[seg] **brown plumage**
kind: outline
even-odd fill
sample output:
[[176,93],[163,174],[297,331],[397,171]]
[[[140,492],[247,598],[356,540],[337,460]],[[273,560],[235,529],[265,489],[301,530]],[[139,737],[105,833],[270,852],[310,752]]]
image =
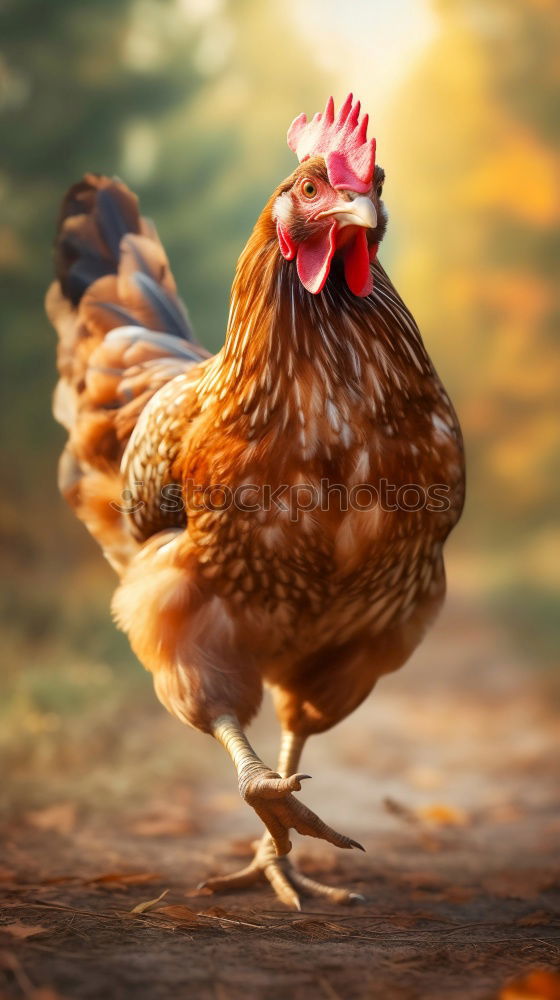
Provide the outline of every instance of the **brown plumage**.
[[[264,873],[285,902],[298,906],[300,892],[347,902],[356,895],[306,880],[287,861],[290,827],[343,847],[360,846],[319,821],[295,796],[303,776],[295,773],[305,738],[330,728],[359,706],[381,676],[404,663],[437,613],[445,591],[442,544],[460,514],[463,500],[463,454],[457,419],[425,350],[415,323],[375,256],[387,222],[381,198],[383,172],[376,168],[368,198],[367,245],[372,262],[373,291],[354,294],[348,284],[366,280],[349,258],[366,222],[344,221],[359,205],[353,192],[333,193],[323,157],[307,158],[271,196],[238,263],[224,348],[212,358],[195,342],[162,247],[152,226],[139,217],[135,197],[119,182],[88,175],[65,198],[57,242],[57,279],[47,297],[47,311],[61,338],[55,412],[70,434],[61,464],[61,489],[120,575],[113,611],[140,660],[153,674],[157,695],[172,714],[223,742],[237,768],[241,793],[269,828],[251,866],[237,875],[208,882],[214,889],[249,884]],[[277,773],[269,771],[248,744],[242,730],[259,708],[264,683],[271,688],[284,737]],[[312,248],[322,240],[322,216],[327,216],[336,240],[321,290],[311,292],[306,260],[290,258],[290,246]],[[301,195],[338,201],[334,211],[307,214]]]

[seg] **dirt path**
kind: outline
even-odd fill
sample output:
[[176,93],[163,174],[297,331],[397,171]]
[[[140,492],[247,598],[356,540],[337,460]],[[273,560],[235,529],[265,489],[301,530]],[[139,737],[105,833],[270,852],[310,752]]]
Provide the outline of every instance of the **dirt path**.
[[[213,745],[189,736],[205,759],[198,770],[191,764],[188,790],[179,769],[165,786],[147,785],[140,803],[124,795],[120,808],[66,798],[45,799],[41,808],[17,807],[4,827],[1,861],[0,997],[57,1000],[197,997],[201,1000],[363,1000],[376,997],[392,1000],[498,1000],[549,1000],[560,995],[552,974],[506,991],[504,983],[530,970],[560,970],[560,907],[557,724],[549,691],[540,675],[528,673],[502,634],[466,609],[448,609],[438,628],[406,671],[385,680],[368,704],[336,731],[310,745],[304,766],[315,776],[305,787],[305,801],[344,831],[364,841],[367,855],[341,853],[300,839],[293,854],[305,871],[334,884],[351,885],[368,898],[367,904],[334,910],[313,901],[302,914],[289,912],[265,888],[218,897],[196,894],[194,887],[207,872],[226,871],[245,862],[257,827],[249,811],[238,806],[230,771]],[[252,735],[263,755],[274,756],[270,718],[266,712]],[[159,739],[159,714],[143,739]],[[160,900],[142,913],[132,909],[161,895]]]

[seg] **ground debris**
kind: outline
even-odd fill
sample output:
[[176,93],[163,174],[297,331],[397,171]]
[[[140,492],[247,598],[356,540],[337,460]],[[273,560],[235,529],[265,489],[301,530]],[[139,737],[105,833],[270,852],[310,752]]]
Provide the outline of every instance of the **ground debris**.
[[154,899],[152,899],[138,903],[131,909],[130,913],[144,913],[151,909],[155,906],[168,894],[169,890],[165,889],[159,896]]
[[555,971],[540,969],[530,972],[509,982],[500,993],[499,1000],[560,1000],[560,974]]
[[30,937],[44,934],[48,932],[48,928],[41,925],[31,925],[22,923],[19,920],[9,924],[0,925],[0,933],[9,935],[13,938],[23,940]]
[[46,831],[54,831],[63,835],[68,835],[73,831],[76,824],[77,814],[77,808],[75,803],[68,802],[54,804],[44,808],[35,810],[31,810],[26,813],[25,819],[28,824],[38,829]]
[[[559,789],[554,759],[557,743],[557,717],[545,695],[534,695],[535,674],[514,672],[511,649],[501,651],[492,632],[486,650],[473,648],[484,631],[478,620],[464,644],[453,618],[430,649],[428,639],[415,668],[388,677],[370,700],[341,727],[310,743],[305,767],[317,777],[304,800],[326,820],[365,843],[367,855],[338,851],[324,844],[294,836],[293,860],[302,872],[332,886],[354,888],[369,901],[350,907],[331,907],[325,899],[302,898],[302,912],[291,911],[277,901],[265,883],[224,896],[191,889],[211,873],[243,867],[260,832],[253,816],[239,800],[229,765],[210,741],[180,731],[154,706],[140,737],[147,754],[142,765],[134,754],[122,759],[112,787],[114,741],[108,740],[104,785],[98,769],[87,790],[88,765],[82,756],[73,786],[68,772],[23,775],[29,794],[15,791],[0,838],[0,996],[1,1000],[137,1000],[140,995],[159,1000],[195,995],[198,1000],[452,1000],[558,1000],[557,978],[560,967]],[[256,722],[255,745],[269,762],[277,750],[271,715]],[[152,763],[157,749],[190,738],[188,754]],[[100,787],[118,790],[105,804]],[[520,750],[524,745],[532,751],[530,768]],[[66,753],[64,767],[71,771],[74,757]],[[50,804],[44,795],[55,781]]]

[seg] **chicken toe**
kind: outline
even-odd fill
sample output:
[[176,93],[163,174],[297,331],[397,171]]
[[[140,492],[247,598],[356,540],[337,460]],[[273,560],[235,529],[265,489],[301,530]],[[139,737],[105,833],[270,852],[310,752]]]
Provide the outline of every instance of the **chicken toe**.
[[256,774],[252,780],[246,783],[240,782],[243,798],[250,804],[267,828],[278,856],[288,854],[292,846],[289,836],[290,829],[294,829],[300,834],[321,839],[343,849],[365,849],[358,842],[338,832],[329,826],[292,794],[292,789],[299,790],[302,775],[296,775],[283,779],[263,766],[262,772]]
[[229,875],[213,877],[201,884],[200,888],[208,888],[214,892],[233,891],[250,887],[260,882],[268,881],[280,901],[291,908],[298,910],[302,909],[301,896],[320,898],[335,904],[365,903],[365,897],[358,893],[342,888],[335,888],[316,881],[300,873],[287,857],[277,857],[275,845],[269,833],[265,833],[261,840],[255,843],[255,857],[249,865],[238,871]]
[[[237,770],[240,793],[245,801],[253,808],[268,830],[277,855],[282,856],[288,854],[292,847],[289,835],[290,829],[294,829],[301,834],[322,839],[343,849],[357,848],[363,850],[362,845],[330,827],[291,793],[301,790],[301,781],[310,776],[299,773],[290,774],[291,767],[287,767],[300,753],[282,753],[278,772],[269,769],[256,754],[235,717],[226,714],[217,719],[213,727],[214,735],[229,753]],[[287,735],[286,748],[294,747],[293,736]]]

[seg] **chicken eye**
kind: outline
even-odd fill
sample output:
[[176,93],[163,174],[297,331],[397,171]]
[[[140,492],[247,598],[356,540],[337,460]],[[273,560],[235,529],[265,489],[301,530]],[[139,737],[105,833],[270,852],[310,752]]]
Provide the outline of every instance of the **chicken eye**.
[[305,197],[310,199],[316,196],[317,190],[316,186],[309,180],[305,180],[302,185],[302,191]]

